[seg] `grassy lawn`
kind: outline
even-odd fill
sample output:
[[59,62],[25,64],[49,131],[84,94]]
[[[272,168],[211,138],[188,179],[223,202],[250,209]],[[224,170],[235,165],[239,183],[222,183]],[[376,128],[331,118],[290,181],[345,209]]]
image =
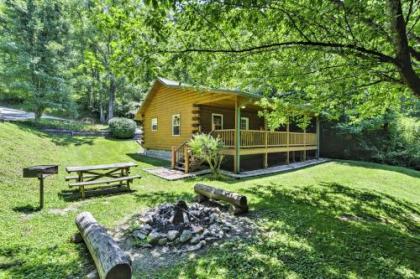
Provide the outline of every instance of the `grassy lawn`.
[[[168,182],[147,174],[140,169],[163,163],[136,155],[139,146],[133,141],[122,141],[100,138],[51,136],[24,125],[0,124],[0,278],[80,278],[90,260],[83,246],[70,243],[68,239],[77,230],[73,220],[80,211],[91,211],[98,221],[109,227],[115,226],[124,218],[144,208],[179,199],[193,199],[192,187],[198,180],[248,195],[253,215],[264,230],[263,237],[254,241],[229,244],[222,247],[213,247],[205,254],[169,269],[158,270],[147,277],[166,278],[378,278],[420,278],[420,173],[412,170],[375,164],[346,161],[336,161],[288,173],[239,181],[235,180],[213,181],[205,177],[183,181]],[[97,197],[84,200],[65,200],[59,194],[69,188],[64,180],[66,166],[117,162],[121,161],[138,161],[139,167],[133,170],[133,174],[142,174],[144,178],[134,183],[132,192],[118,195]],[[46,179],[45,206],[43,211],[32,211],[38,204],[38,180],[22,178],[22,167],[42,163],[56,163],[60,165],[60,174]],[[147,278],[142,274],[135,274],[135,278]]]
[[44,119],[40,119],[39,121],[32,120],[28,120],[22,121],[22,124],[31,128],[44,129],[58,129],[76,131],[90,131],[94,132],[99,131],[103,131],[107,130],[108,126],[101,124],[86,124],[79,121],[71,120]]

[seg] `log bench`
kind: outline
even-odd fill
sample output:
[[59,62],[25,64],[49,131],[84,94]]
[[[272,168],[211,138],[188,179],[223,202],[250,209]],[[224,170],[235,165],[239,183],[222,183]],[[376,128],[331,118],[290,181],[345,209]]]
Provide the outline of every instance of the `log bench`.
[[[136,175],[130,176],[130,168],[138,165],[129,161],[128,163],[118,163],[103,165],[79,166],[67,167],[66,170],[69,173],[77,173],[77,175],[69,176],[65,177],[65,181],[69,181],[69,188],[78,187],[82,198],[85,198],[85,186],[100,185],[104,186],[108,186],[111,184],[116,184],[119,186],[126,186],[129,191],[130,187],[130,183],[135,179],[142,177],[140,175]],[[100,179],[105,178],[107,179]]]
[[99,278],[104,279],[127,279],[131,278],[132,272],[132,268],[131,266],[132,262],[129,256],[124,252],[107,232],[105,228],[99,224],[89,212],[83,212],[76,216],[75,222],[96,266]]
[[229,203],[232,207],[235,215],[244,213],[248,212],[247,197],[243,195],[239,195],[239,194],[210,186],[202,184],[196,184],[194,187],[194,191],[198,194],[196,199],[200,202],[208,199],[219,200]]

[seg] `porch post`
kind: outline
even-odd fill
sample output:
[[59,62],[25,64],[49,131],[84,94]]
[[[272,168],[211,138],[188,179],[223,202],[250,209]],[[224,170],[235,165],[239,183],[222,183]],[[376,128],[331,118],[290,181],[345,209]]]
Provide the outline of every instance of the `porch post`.
[[267,129],[264,133],[265,137],[265,145],[264,162],[264,168],[268,168],[268,133]]
[[177,147],[173,146],[171,148],[171,168],[174,169],[175,169],[177,157],[176,159],[176,148]]
[[317,143],[316,158],[319,159],[320,151],[320,124],[319,117],[320,116],[316,117],[316,131]]
[[303,157],[303,161],[306,161],[306,154],[307,156],[306,147],[306,126],[303,131],[304,135],[304,143],[303,147],[304,145]]
[[290,133],[289,120],[288,118],[287,127],[287,133],[286,131],[287,139],[287,164],[290,164],[290,146],[289,148],[290,142]]
[[238,100],[238,97],[236,97],[235,102],[235,147],[234,166],[234,172],[239,174],[240,170],[240,146],[241,142],[240,127],[240,104]]
[[264,168],[268,168],[268,127],[266,119],[264,117],[264,135],[265,147],[265,151],[263,160],[263,166]]

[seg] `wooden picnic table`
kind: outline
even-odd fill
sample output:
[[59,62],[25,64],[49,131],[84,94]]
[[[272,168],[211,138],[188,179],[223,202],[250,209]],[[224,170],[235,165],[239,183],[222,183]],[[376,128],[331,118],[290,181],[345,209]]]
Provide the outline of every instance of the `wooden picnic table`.
[[[66,171],[69,173],[76,173],[76,176],[71,176],[65,177],[66,181],[70,181],[74,180],[75,182],[69,183],[69,187],[78,187],[82,198],[85,198],[85,191],[84,187],[92,185],[108,185],[116,183],[120,186],[126,185],[129,190],[130,188],[130,182],[137,178],[142,177],[138,175],[130,176],[130,168],[138,165],[132,162],[127,162],[125,163],[118,163],[98,165],[82,166],[76,166],[66,167]],[[106,178],[108,179],[101,179]]]

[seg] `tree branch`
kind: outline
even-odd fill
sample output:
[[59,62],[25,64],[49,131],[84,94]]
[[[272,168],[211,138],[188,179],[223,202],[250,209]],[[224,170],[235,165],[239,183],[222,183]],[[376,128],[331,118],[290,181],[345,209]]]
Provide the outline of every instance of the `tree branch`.
[[413,47],[409,46],[409,50],[412,57],[416,59],[418,61],[420,61],[420,52],[416,51]]
[[393,57],[384,54],[378,51],[374,50],[367,49],[353,44],[343,44],[331,42],[323,42],[301,41],[290,41],[288,42],[283,42],[267,44],[245,48],[239,49],[220,49],[198,48],[188,48],[181,50],[163,50],[157,52],[176,53],[198,52],[209,53],[240,53],[260,51],[268,51],[279,48],[286,47],[302,47],[325,48],[345,50],[353,52],[357,54],[364,54],[370,56],[372,56],[376,59],[382,62],[389,63],[393,63],[395,62]]

